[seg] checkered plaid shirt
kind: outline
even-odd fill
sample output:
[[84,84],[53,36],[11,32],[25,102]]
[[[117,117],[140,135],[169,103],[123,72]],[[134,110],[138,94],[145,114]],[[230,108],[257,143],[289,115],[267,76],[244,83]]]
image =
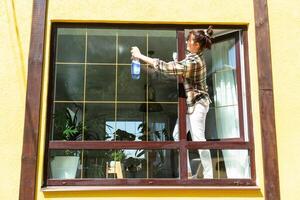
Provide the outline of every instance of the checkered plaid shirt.
[[209,105],[210,101],[208,93],[208,88],[206,82],[206,66],[205,61],[203,57],[203,53],[202,52],[198,54],[192,53],[187,54],[184,60],[177,62],[176,61],[166,62],[158,59],[154,59],[154,62],[153,66],[155,70],[171,75],[182,75],[184,79],[184,87],[187,98],[186,102],[188,107],[193,107],[195,103],[199,101],[201,104]]

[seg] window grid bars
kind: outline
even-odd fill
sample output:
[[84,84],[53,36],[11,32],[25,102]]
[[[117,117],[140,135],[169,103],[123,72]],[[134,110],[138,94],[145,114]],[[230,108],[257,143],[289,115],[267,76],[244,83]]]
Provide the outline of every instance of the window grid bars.
[[[106,103],[103,101],[87,101],[85,100],[86,96],[86,71],[87,65],[104,65],[108,63],[87,63],[87,32],[86,30],[85,50],[85,54],[84,71],[84,100],[82,101],[76,101],[77,102],[83,102],[83,125],[84,127],[85,111],[85,104],[88,103]],[[111,101],[116,104],[115,109],[115,123],[117,119],[117,104],[120,103],[141,103],[139,102],[127,102],[117,101],[117,89],[118,85],[117,84],[118,66],[130,66],[130,64],[121,64],[123,63],[118,64],[118,44],[117,42],[116,55],[116,64],[115,62],[116,68],[116,86],[115,101]],[[74,103],[75,101],[55,101],[54,102],[53,108],[55,108],[55,103],[70,103],[70,102]],[[147,110],[148,112],[148,87],[146,87],[146,94],[147,92],[146,99]],[[170,103],[174,104],[178,104],[178,102],[150,102],[153,103],[166,103],[170,104]],[[147,111],[146,114],[146,120],[147,124],[146,127],[148,127],[148,113]],[[58,64],[70,64],[70,63],[56,62],[56,66]],[[148,55],[148,33],[147,35],[147,57]],[[146,65],[147,67],[147,85],[148,83],[148,65]],[[229,105],[225,106],[219,106],[221,107],[225,107],[232,106],[234,105]],[[55,88],[56,86],[56,75],[58,74],[55,74]],[[148,128],[146,128],[146,134],[148,135]],[[118,35],[116,35],[116,39],[118,43]],[[82,151],[82,163],[83,161],[83,155],[84,153]],[[82,64],[80,63],[71,63],[73,64]],[[147,179],[148,177],[148,169],[147,171]],[[84,135],[84,128],[83,130],[83,137]],[[81,179],[82,177],[82,171],[81,173]],[[57,43],[57,48],[58,46],[58,41]],[[148,142],[148,137],[147,138],[146,136],[147,140]],[[219,150],[217,153],[219,154]],[[56,53],[57,55],[57,50]],[[148,163],[147,165],[148,168]],[[219,164],[218,167],[219,169]],[[147,161],[148,162],[148,158]]]

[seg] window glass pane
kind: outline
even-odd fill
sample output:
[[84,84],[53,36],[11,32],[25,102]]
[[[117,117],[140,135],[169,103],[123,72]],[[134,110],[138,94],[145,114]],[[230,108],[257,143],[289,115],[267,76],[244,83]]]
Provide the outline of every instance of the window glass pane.
[[204,53],[207,66],[207,82],[211,99],[213,102],[210,106],[210,110],[207,116],[206,123],[206,139],[218,139],[239,138],[240,136],[239,122],[238,101],[237,95],[236,68],[236,57],[235,38],[231,38],[224,41],[218,42],[213,44],[211,51],[207,51]]
[[150,101],[167,102],[176,102],[178,101],[177,78],[176,76],[170,75],[165,75],[161,73],[152,71],[150,68],[149,73],[148,96],[148,100]]
[[231,106],[219,107],[215,108],[216,122],[217,122],[216,125],[218,138],[222,139],[229,138],[236,138],[240,137],[239,130],[238,111],[238,107],[237,105],[235,106]]
[[140,48],[141,53],[145,55],[147,52],[147,31],[145,30],[119,30],[118,33],[118,63],[129,64],[131,63],[131,52],[130,54],[131,47],[136,46]]
[[54,89],[55,96],[55,100],[60,101],[71,101],[69,100],[78,101],[83,100],[83,96],[84,90],[83,91],[84,83],[84,66],[82,65],[73,64],[71,65],[67,64],[59,65],[60,64],[56,65],[56,69],[55,90]]
[[83,161],[84,159],[83,166],[83,178],[108,178],[108,167],[111,160],[113,160],[113,156],[114,150],[84,150],[84,156]]
[[115,125],[114,123],[110,124],[107,124],[107,121],[113,121],[115,117],[115,104],[109,103],[87,103],[85,107],[85,124],[86,128],[85,133],[85,140],[111,140],[115,139],[113,134],[115,129]]
[[[211,170],[214,179],[223,179],[225,178],[230,179],[247,179],[251,178],[250,171],[250,164],[249,151],[247,150],[225,149],[227,150],[208,150],[201,149],[197,150],[188,150],[189,157],[188,168],[189,179],[202,179],[211,175]],[[210,153],[210,158],[208,157]]]
[[62,62],[77,62],[81,63],[85,61],[85,49],[86,31],[85,29],[75,28],[59,28],[57,32],[57,60],[55,61]]
[[179,156],[177,150],[166,150],[162,149],[158,150],[130,149],[124,150],[84,150],[84,155],[83,178],[116,178],[118,179],[127,178],[178,178],[178,164]]
[[168,62],[173,60],[172,53],[177,51],[176,31],[162,30],[149,30],[148,33],[148,55],[151,57],[158,58],[167,62]]
[[116,67],[114,66],[108,66],[104,65],[99,66],[89,65],[87,66],[86,75],[86,100],[89,101],[114,101],[115,99],[115,85]]
[[[116,140],[139,141],[160,141],[173,140],[172,136],[174,127],[177,117],[177,104],[165,104],[155,103],[149,104],[141,103],[140,105],[132,104],[118,104],[117,115],[117,121],[106,122],[109,124],[115,124],[116,130],[112,129],[116,136]],[[148,109],[148,116],[146,111]],[[147,118],[149,119],[147,123]]]
[[[161,141],[170,140],[175,119],[177,116],[177,104],[162,105],[162,103],[177,102],[177,80],[175,76],[168,76],[149,70],[146,65],[142,65],[141,77],[138,81],[131,78],[130,59],[130,46],[138,46],[144,54],[149,54],[146,51],[150,46],[153,51],[163,59],[172,59],[172,54],[176,49],[176,31],[155,30],[129,30],[86,28],[58,28],[58,37],[62,35],[72,37],[75,39],[80,36],[85,39],[83,46],[87,46],[87,51],[85,52],[85,48],[81,49],[83,56],[88,56],[79,62],[86,62],[84,63],[76,63],[80,60],[72,60],[73,63],[64,63],[56,64],[55,90],[54,91],[55,101],[65,101],[65,103],[72,101],[79,101],[83,103],[81,110],[81,122],[84,118],[84,140],[133,140],[137,141],[154,140],[154,138],[150,139],[151,133],[161,136]],[[51,138],[56,139],[62,139],[61,134],[57,132],[54,127]],[[70,49],[60,49],[57,45],[57,52],[64,56],[64,51],[70,51]],[[135,135],[127,139],[123,133]],[[160,43],[165,45],[160,48],[154,47]],[[114,63],[117,61],[119,63],[110,65],[107,63]],[[118,47],[118,55],[116,55],[116,47]],[[147,105],[147,101],[152,103]],[[161,112],[161,117],[157,112]],[[126,124],[125,128],[122,124]],[[134,124],[135,128],[131,128]]]
[[66,150],[50,150],[49,153],[49,162],[48,177],[52,179],[72,179],[79,178],[82,176],[81,172],[82,172],[81,168],[82,164],[81,160],[82,150],[64,149]]
[[117,111],[117,117],[115,122],[116,126],[115,125],[114,135],[116,140],[131,141],[137,141],[141,135],[142,134],[142,130],[140,127],[141,123],[146,121],[146,117],[145,113],[142,112],[138,109],[140,109],[140,105],[138,104],[134,104],[128,103],[126,104],[118,104]]
[[[49,177],[51,178],[60,179],[89,178],[175,178],[179,178],[179,169],[178,167],[179,155],[177,150],[166,150],[162,149],[158,150],[131,149],[127,150],[50,150]],[[211,167],[214,179],[247,179],[251,178],[250,173],[250,163],[248,150],[229,150],[210,150],[211,154]],[[188,174],[190,179],[203,179],[207,169],[208,164],[206,164],[205,157],[202,158],[198,156],[200,151],[202,156],[205,150],[189,150]],[[81,155],[82,151],[84,152],[83,161],[83,171],[81,171]]]
[[110,140],[117,140],[134,141],[138,141],[140,136],[143,135],[141,131],[141,128],[143,124],[142,121],[122,121],[118,120],[120,121],[106,121],[106,131],[110,133],[112,139]]
[[141,74],[140,79],[136,80],[131,78],[131,67],[129,66],[118,66],[118,74],[117,79],[118,89],[117,87],[118,95],[118,101],[145,101],[146,95],[147,89],[146,91],[147,79],[147,73],[145,65],[141,65]]
[[[148,33],[148,56],[161,59],[166,62],[173,61],[173,52],[177,52],[177,48],[176,33],[175,31],[163,30],[149,30]],[[172,75],[166,75],[162,73],[158,72],[154,72],[150,67],[149,70],[149,90],[153,89],[155,92],[155,101],[177,101],[177,77]]]
[[78,141],[82,140],[83,124],[83,104],[79,103],[55,103],[54,106],[53,111],[54,109],[52,120],[52,132],[50,135],[50,140],[59,140]]
[[116,49],[117,31],[113,29],[88,29],[87,32],[87,62],[90,63],[116,63]]
[[[153,103],[149,103],[148,106],[148,133],[144,133],[143,137],[142,135],[142,140],[155,141],[164,141],[173,140],[173,131],[177,118],[178,115],[177,110],[178,105],[176,104],[167,104]],[[148,134],[148,139],[146,138],[146,134]]]

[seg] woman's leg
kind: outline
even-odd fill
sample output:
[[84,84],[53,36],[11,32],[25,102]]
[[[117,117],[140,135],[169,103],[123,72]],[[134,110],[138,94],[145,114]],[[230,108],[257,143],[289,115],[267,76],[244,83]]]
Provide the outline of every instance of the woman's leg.
[[[188,115],[190,124],[190,128],[191,136],[193,141],[206,141],[205,136],[205,123],[206,117],[209,107],[210,106],[205,106],[199,103],[196,103],[195,106],[194,111],[193,113]],[[206,178],[213,178],[212,164],[210,151],[205,149],[201,149],[199,150],[198,150],[203,168],[203,177]]]

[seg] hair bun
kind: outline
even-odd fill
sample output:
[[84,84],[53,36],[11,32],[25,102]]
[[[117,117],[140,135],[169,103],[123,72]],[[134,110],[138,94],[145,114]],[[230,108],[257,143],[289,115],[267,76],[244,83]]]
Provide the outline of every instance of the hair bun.
[[211,27],[210,25],[206,31],[207,36],[211,37],[213,34],[212,26]]

